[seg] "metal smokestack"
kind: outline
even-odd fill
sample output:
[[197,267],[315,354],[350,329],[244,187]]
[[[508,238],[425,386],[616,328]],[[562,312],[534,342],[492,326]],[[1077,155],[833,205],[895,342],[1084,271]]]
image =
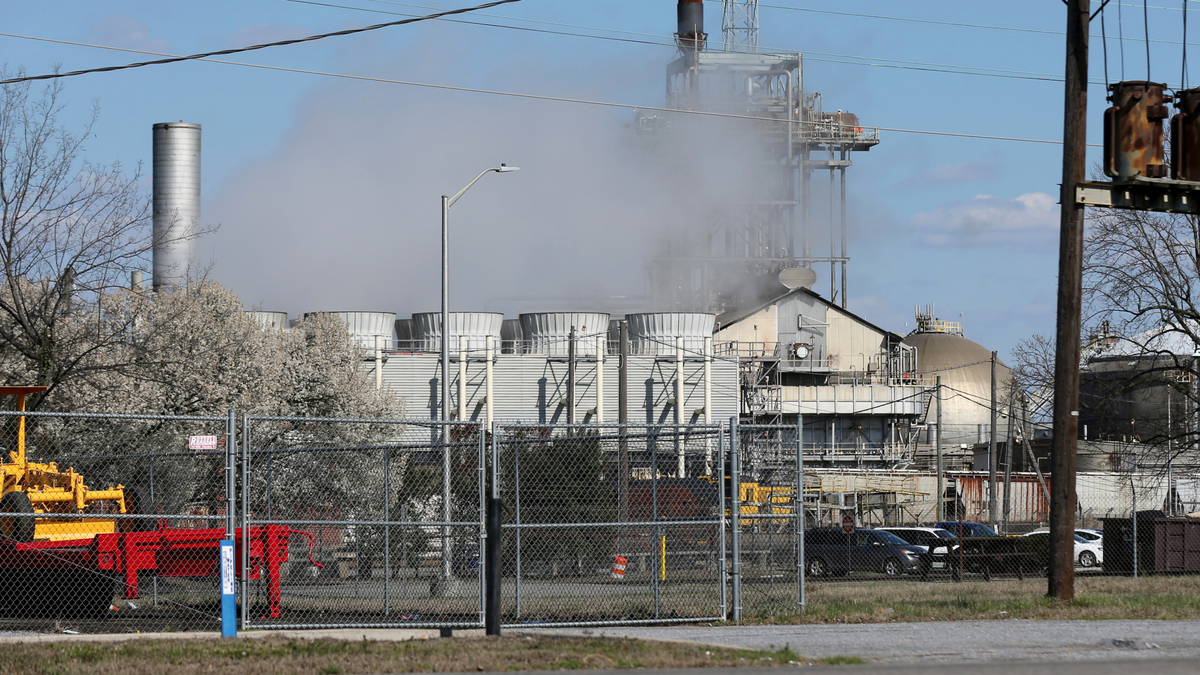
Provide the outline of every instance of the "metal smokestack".
[[153,261],[152,280],[154,289],[185,284],[193,258],[193,243],[200,217],[200,186],[201,128],[199,124],[179,122],[154,124],[153,129],[153,167],[152,171],[153,211]]
[[707,36],[704,30],[704,11],[703,0],[679,0],[677,7],[677,13],[678,27],[676,35],[677,44],[683,49],[703,49]]

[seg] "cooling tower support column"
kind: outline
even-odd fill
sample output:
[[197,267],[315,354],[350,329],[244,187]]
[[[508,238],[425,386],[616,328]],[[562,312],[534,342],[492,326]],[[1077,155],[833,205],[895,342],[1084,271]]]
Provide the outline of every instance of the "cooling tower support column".
[[[708,425],[712,424],[712,418],[711,375],[713,342],[711,337],[704,340],[704,371],[703,375],[704,381],[704,423]],[[705,474],[712,476],[712,440],[710,436],[706,442]]]
[[382,365],[383,361],[382,354],[382,336],[377,334],[374,338],[374,352],[375,388],[377,391],[382,389]]
[[487,428],[491,430],[493,422],[493,372],[494,336],[488,335],[486,339],[485,357],[486,361],[485,368],[485,411]]
[[596,405],[595,412],[597,424],[604,424],[604,373],[605,357],[607,349],[607,333],[600,333],[597,337],[596,380]]
[[677,478],[685,477],[686,464],[685,459],[685,449],[681,440],[684,405],[684,377],[683,340],[682,336],[676,336],[675,360],[676,364],[675,385],[675,396],[674,415],[677,428],[674,436],[677,455]]
[[199,124],[178,122],[154,124],[153,129],[152,212],[153,234],[152,257],[153,289],[182,285],[185,281],[194,257],[193,244],[200,217],[200,186],[201,128]]
[[467,352],[463,350],[460,343],[459,356],[458,397],[458,414],[457,419],[461,422],[467,420]]

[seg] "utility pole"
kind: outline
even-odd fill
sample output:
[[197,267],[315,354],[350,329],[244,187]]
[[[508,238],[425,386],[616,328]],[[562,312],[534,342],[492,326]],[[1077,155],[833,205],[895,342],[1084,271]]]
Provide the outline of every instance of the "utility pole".
[[1054,384],[1052,472],[1050,506],[1050,553],[1047,596],[1064,601],[1074,599],[1074,517],[1076,505],[1076,460],[1079,406],[1079,374],[1084,208],[1077,204],[1076,187],[1085,179],[1089,16],[1091,0],[1067,0],[1065,84],[1063,148],[1063,174],[1060,194],[1061,214],[1057,305],[1056,358]]
[[996,479],[998,461],[997,454],[997,429],[998,425],[997,394],[997,351],[991,351],[991,358],[990,419],[989,434],[989,518],[992,529],[996,530],[999,522],[998,511],[998,493]]
[[945,492],[942,441],[943,432],[942,427],[942,406],[941,375],[936,377],[936,453],[937,487],[938,493],[936,507],[937,522],[942,522],[945,516],[944,511],[944,496]]

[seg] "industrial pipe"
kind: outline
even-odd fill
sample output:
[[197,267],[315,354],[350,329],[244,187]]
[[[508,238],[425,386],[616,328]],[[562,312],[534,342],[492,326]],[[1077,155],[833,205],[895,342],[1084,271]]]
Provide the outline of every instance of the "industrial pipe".
[[494,349],[493,336],[489,335],[486,339],[485,360],[485,411],[487,428],[491,429],[493,422],[493,359]]
[[683,418],[684,406],[684,359],[683,340],[682,336],[676,336],[676,359],[675,396],[674,416],[677,427],[675,431],[675,442],[677,454],[677,478],[684,478],[686,470],[685,449],[680,439],[681,427],[684,422]]
[[605,358],[607,347],[607,334],[602,332],[597,337],[596,378],[596,424],[604,424],[604,372]]
[[707,36],[704,30],[704,15],[703,0],[679,0],[677,7],[677,21],[678,27],[676,35],[677,43],[682,49],[703,49]]

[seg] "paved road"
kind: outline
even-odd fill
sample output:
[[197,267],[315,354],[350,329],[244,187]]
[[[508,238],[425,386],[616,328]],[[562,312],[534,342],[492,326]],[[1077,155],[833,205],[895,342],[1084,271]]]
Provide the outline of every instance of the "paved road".
[[[1107,661],[1091,661],[1082,663],[1040,662],[1003,662],[976,664],[971,666],[974,675],[1194,675],[1198,667],[1193,659],[1141,659],[1136,661],[1119,660]],[[958,664],[934,664],[902,665],[893,664],[884,666],[851,666],[818,668],[818,672],[849,673],[853,675],[866,675],[885,672],[889,675],[962,675],[962,666]],[[767,675],[777,671],[749,668],[708,668],[700,670],[673,669],[652,671],[657,675],[691,675],[695,673],[706,675]],[[628,671],[591,671],[593,675],[628,675]]]
[[[881,663],[953,663],[1007,660],[1091,661],[1095,660],[1200,659],[1200,621],[1011,621],[785,626],[721,626],[633,627],[561,630],[551,632],[694,641],[709,644],[759,649],[789,647],[795,652],[810,658],[854,656]],[[1193,660],[1193,673],[1200,669]]]

